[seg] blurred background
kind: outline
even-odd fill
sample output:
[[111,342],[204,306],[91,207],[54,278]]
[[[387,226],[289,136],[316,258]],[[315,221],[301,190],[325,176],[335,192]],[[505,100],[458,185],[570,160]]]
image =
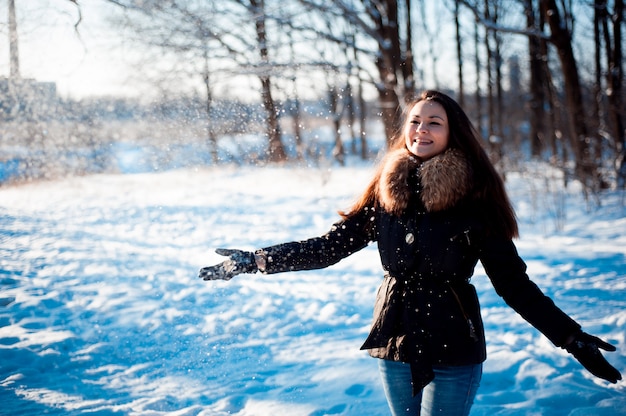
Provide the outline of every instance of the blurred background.
[[0,185],[65,176],[104,172],[130,173],[225,164],[345,165],[347,160],[371,160],[393,139],[403,107],[422,89],[441,89],[461,104],[485,139],[485,144],[501,172],[521,171],[531,159],[548,162],[561,172],[563,187],[571,180],[580,181],[584,194],[600,196],[601,189],[624,188],[626,181],[622,34],[624,27],[623,0],[441,0],[374,0],[0,0]]

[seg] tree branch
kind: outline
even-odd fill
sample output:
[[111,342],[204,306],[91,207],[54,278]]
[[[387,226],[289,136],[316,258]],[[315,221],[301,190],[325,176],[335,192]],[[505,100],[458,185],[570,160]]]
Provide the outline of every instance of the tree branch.
[[473,13],[476,20],[478,22],[483,26],[488,29],[499,32],[523,35],[529,37],[534,37],[546,40],[552,42],[551,36],[540,31],[530,28],[523,29],[519,28],[501,26],[492,20],[484,17],[474,4],[466,0],[460,0],[459,3],[468,8]]

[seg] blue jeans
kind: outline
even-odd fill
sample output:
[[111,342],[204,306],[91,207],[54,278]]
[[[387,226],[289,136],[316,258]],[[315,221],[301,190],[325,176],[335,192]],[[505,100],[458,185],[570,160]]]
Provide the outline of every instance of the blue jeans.
[[457,416],[468,416],[482,376],[482,364],[463,366],[433,366],[435,379],[413,398],[412,393],[410,364],[380,359],[379,365],[383,386],[392,416],[409,415],[416,415],[429,416],[434,415]]

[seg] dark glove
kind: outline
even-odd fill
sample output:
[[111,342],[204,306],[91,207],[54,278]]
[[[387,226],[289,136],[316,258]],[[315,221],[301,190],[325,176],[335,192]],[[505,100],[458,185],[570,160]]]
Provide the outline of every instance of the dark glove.
[[613,351],[617,350],[614,346],[590,334],[581,331],[574,336],[574,340],[563,347],[571,354],[589,371],[594,375],[610,382],[615,383],[622,378],[620,372],[608,363],[599,350],[600,348],[606,351]]
[[233,277],[241,273],[256,273],[258,269],[255,259],[254,254],[251,252],[233,249],[216,249],[217,254],[230,257],[222,263],[216,265],[202,268],[199,272],[199,277],[205,280],[229,280]]

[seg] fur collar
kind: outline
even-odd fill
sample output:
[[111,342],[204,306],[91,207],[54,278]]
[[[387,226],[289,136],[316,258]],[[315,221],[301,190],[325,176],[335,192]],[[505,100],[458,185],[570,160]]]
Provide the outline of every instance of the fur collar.
[[[450,149],[424,162],[420,160],[405,149],[390,152],[385,158],[378,187],[379,203],[384,210],[395,215],[399,215],[408,207],[412,192],[418,192],[422,203],[428,212],[441,211],[452,207],[468,194],[472,188],[471,167],[461,151],[454,149]],[[421,185],[416,188],[411,185],[410,176],[417,171]]]

